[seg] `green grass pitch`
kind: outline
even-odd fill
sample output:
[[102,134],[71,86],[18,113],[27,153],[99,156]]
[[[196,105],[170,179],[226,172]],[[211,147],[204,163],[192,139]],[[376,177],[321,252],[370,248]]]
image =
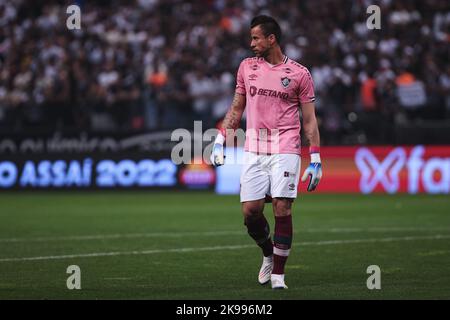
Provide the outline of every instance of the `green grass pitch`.
[[[325,195],[301,194],[293,206],[294,242],[286,269],[287,290],[273,290],[256,282],[261,260],[260,251],[246,233],[241,216],[239,198],[235,196],[220,196],[205,192],[128,192],[0,193],[0,299],[286,299],[450,299],[450,196],[400,195]],[[68,265],[78,265],[81,270],[81,290],[69,290],[66,286]],[[366,285],[369,265],[378,265],[381,270],[381,290],[369,290]],[[272,206],[267,205],[265,211],[273,231]]]

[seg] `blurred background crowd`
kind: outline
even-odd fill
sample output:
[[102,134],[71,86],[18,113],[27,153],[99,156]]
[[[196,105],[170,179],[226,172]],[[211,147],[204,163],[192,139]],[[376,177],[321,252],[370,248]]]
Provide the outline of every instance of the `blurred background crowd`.
[[[323,144],[394,143],[398,128],[409,126],[413,128],[450,126],[450,2],[443,0],[410,0],[404,1],[382,0],[318,0],[314,1],[230,0],[205,0],[193,1],[171,0],[85,1],[0,0],[0,130],[11,132],[41,130],[83,130],[128,132],[193,127],[193,120],[203,120],[203,129],[217,125],[227,111],[233,96],[236,72],[241,60],[252,55],[249,49],[249,22],[256,14],[269,14],[279,21],[283,31],[282,47],[287,56],[309,68],[315,83],[316,103]],[[81,30],[68,30],[66,8],[77,3],[81,9]],[[381,30],[369,30],[366,25],[368,6],[373,4],[381,7]]]

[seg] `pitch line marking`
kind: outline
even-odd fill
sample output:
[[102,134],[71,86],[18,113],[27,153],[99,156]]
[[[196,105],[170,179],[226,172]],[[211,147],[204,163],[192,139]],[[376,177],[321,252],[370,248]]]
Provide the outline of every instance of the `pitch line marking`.
[[[209,231],[207,232],[166,232],[144,233],[131,233],[115,234],[93,235],[79,235],[55,237],[14,238],[0,238],[0,243],[38,242],[65,241],[101,240],[131,238],[145,238],[160,237],[177,238],[189,236],[212,236],[235,235],[244,235],[245,231]],[[371,228],[334,228],[326,229],[319,228],[301,229],[295,232],[296,234],[307,233],[337,233],[378,232],[421,232],[444,231],[450,231],[450,228],[425,228],[391,227],[375,227]]]
[[0,243],[19,242],[40,242],[53,241],[76,240],[98,240],[111,239],[134,238],[157,237],[171,237],[176,238],[188,236],[211,236],[232,235],[245,234],[240,231],[209,231],[207,232],[172,232],[138,233],[109,234],[101,235],[87,235],[73,236],[51,237],[20,238],[6,238],[0,239]]
[[[39,260],[55,260],[77,258],[102,257],[107,256],[132,255],[143,255],[163,253],[180,253],[206,251],[229,250],[245,249],[248,248],[255,248],[254,244],[250,245],[234,245],[222,246],[181,248],[148,250],[138,251],[107,252],[80,254],[52,256],[23,257],[21,258],[6,258],[0,259],[0,262],[38,261]],[[333,245],[341,244],[364,243],[389,242],[402,241],[431,240],[437,240],[450,239],[450,234],[448,235],[420,236],[416,237],[412,236],[364,239],[334,240],[311,242],[300,242],[292,244],[295,246],[310,246]]]

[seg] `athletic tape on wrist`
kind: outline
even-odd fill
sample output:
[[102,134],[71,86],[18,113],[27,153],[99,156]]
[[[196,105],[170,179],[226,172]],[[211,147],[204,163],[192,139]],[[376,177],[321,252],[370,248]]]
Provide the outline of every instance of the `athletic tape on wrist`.
[[318,153],[311,153],[310,158],[311,156],[311,163],[321,163],[320,154]]
[[223,145],[225,142],[225,136],[221,133],[223,132],[219,132],[215,140],[215,144],[216,143]]
[[318,146],[310,146],[309,149],[309,151],[311,159],[311,163],[321,163],[320,154],[320,147]]
[[226,136],[226,129],[222,127],[222,128],[219,129],[219,131],[225,138]]

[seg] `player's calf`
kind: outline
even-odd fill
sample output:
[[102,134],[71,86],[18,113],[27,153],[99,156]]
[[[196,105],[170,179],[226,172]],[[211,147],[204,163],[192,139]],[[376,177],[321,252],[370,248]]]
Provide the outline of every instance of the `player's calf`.
[[263,213],[258,215],[246,216],[244,220],[244,224],[246,225],[248,233],[250,236],[262,250],[264,257],[268,257],[272,255],[273,251],[273,246],[272,241],[270,235],[270,227]]
[[274,266],[272,274],[280,275],[284,275],[284,268],[290,252],[292,241],[292,236],[293,232],[292,227],[292,218],[291,214],[286,216],[275,216],[275,222],[274,245],[273,251],[274,255]]

